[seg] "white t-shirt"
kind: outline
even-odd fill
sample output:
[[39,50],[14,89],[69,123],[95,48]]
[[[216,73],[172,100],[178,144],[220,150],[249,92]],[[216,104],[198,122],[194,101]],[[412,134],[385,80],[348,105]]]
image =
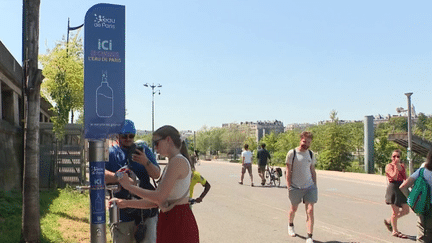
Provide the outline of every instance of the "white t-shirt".
[[244,150],[241,155],[242,159],[244,156],[244,162],[245,164],[249,164],[252,163],[252,159],[253,155],[251,151],[247,150]]
[[297,188],[303,189],[311,187],[314,183],[312,176],[311,170],[310,169],[312,164],[316,165],[316,160],[314,155],[311,159],[310,155],[309,150],[304,152],[300,152],[296,147],[296,156],[294,159],[294,166],[293,163],[293,157],[294,153],[292,149],[287,153],[286,160],[286,164],[290,164],[292,168],[291,181],[291,186]]

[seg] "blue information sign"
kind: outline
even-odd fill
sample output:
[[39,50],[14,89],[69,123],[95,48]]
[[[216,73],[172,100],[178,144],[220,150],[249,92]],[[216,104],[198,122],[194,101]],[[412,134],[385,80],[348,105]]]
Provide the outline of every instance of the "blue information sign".
[[96,4],[87,11],[85,18],[84,49],[84,114],[85,138],[90,139],[105,139],[109,134],[120,133],[121,125],[125,118],[125,7],[121,5],[103,4]]
[[104,178],[105,166],[105,162],[90,162],[90,188],[91,212],[91,224],[105,224],[106,220],[105,201],[105,185]]

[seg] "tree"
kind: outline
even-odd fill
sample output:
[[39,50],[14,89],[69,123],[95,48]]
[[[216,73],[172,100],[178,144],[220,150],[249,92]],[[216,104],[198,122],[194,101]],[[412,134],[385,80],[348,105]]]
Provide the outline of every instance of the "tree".
[[294,130],[290,130],[280,134],[277,137],[277,141],[275,145],[274,146],[275,150],[273,156],[272,162],[277,163],[284,163],[286,158],[288,151],[298,146],[299,144],[300,139],[299,135],[299,131]]
[[[385,166],[390,162],[390,158],[392,151],[398,148],[397,144],[393,142],[388,141],[388,136],[395,128],[389,123],[380,123],[375,130],[374,149],[374,157],[375,167],[378,168],[381,173],[385,170]],[[403,151],[405,149],[400,149]]]
[[318,167],[326,170],[330,170],[343,171],[349,166],[352,159],[352,154],[349,148],[348,139],[348,134],[345,130],[343,126],[339,124],[339,120],[337,117],[337,112],[333,110],[330,115],[331,122],[324,125],[326,130],[325,148],[320,154],[318,158]]
[[242,148],[247,137],[249,136],[250,132],[250,128],[246,125],[231,124],[229,127],[225,128],[225,132],[224,132],[222,137],[226,144],[227,149],[234,152],[234,159],[236,159],[237,150],[241,149]]
[[206,152],[210,149],[211,143],[211,130],[205,126],[199,130],[196,135],[196,146],[198,150],[204,153],[205,156],[206,154]]
[[365,155],[361,156],[362,152],[364,149],[364,124],[361,122],[356,122],[352,123],[348,123],[343,125],[346,130],[347,130],[348,134],[348,145],[352,147],[351,150],[355,151],[355,153],[358,157],[359,163],[360,164],[364,163],[364,156]]
[[25,117],[24,134],[24,161],[23,178],[22,231],[22,237],[21,242],[39,242],[40,234],[39,177],[39,127],[40,105],[40,86],[42,78],[42,74],[38,67],[39,24],[39,18],[40,0],[23,0],[23,35],[25,38],[23,39],[24,77],[25,81],[24,92],[27,99],[26,107],[24,117]]
[[77,33],[72,38],[68,45],[64,39],[56,44],[56,45],[52,50],[48,49],[46,55],[40,55],[40,61],[43,66],[43,72],[45,79],[42,88],[45,93],[46,98],[56,105],[53,107],[54,115],[52,119],[54,127],[53,129],[58,139],[62,139],[64,135],[64,128],[68,121],[68,116],[71,111],[71,122],[73,123],[73,119],[74,112],[83,110],[84,100],[83,69],[83,47],[82,40]]

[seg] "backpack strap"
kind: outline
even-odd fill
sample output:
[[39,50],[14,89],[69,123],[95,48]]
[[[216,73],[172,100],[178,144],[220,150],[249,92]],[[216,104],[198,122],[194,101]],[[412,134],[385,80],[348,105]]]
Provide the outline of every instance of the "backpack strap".
[[[294,147],[293,152],[292,164],[291,167],[292,167],[291,170],[292,172],[294,167],[294,165],[293,167],[296,155],[296,150]],[[313,159],[313,153],[312,151],[308,149],[310,156],[311,159]]]

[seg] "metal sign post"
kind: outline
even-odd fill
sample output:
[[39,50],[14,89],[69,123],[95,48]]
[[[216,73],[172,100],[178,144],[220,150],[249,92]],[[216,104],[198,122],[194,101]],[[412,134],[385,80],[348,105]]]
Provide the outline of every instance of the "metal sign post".
[[105,190],[104,173],[105,169],[104,154],[104,141],[100,140],[89,141],[89,146],[90,176],[90,194],[91,226],[91,243],[106,243],[106,229]]
[[90,179],[91,243],[106,243],[106,237],[105,181],[104,140],[111,134],[119,133],[125,117],[125,7],[120,5],[104,4],[96,4],[87,11],[84,23],[85,28],[84,37],[84,125],[85,138],[89,140]]

